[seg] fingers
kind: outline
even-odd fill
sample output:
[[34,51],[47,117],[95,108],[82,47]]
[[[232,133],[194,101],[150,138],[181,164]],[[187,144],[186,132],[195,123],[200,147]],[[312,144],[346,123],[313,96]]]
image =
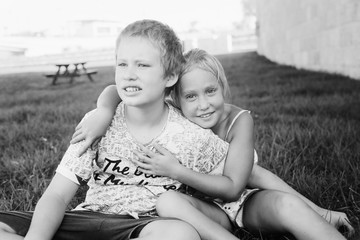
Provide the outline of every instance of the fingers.
[[96,138],[92,144],[91,143],[91,148],[93,148],[100,142],[101,138],[97,138],[97,140]]
[[151,166],[148,164],[139,160],[134,160],[136,164],[140,169],[145,171],[150,170]]
[[138,160],[134,159],[134,161],[136,165],[140,171],[146,174],[152,175],[156,175],[156,174],[153,170],[151,164],[146,163],[148,162],[143,162],[140,160]]
[[143,163],[149,165],[151,163],[151,159],[145,155],[143,154],[145,153],[141,153],[135,150],[134,152],[137,157],[138,157],[137,161],[141,163]]
[[137,151],[134,151],[134,152],[138,159],[134,159],[135,164],[138,166],[139,170],[143,172],[144,173],[148,174],[152,174],[156,175],[156,171],[155,173],[152,163],[153,165],[153,163],[152,159],[144,155],[144,153],[141,153]]
[[338,229],[346,230],[345,231],[344,233],[349,236],[351,236],[355,234],[355,230],[351,224],[346,214],[342,212],[330,211],[329,218],[330,216],[330,218],[326,220],[330,222],[329,223]]
[[83,132],[79,129],[78,129],[73,133],[72,138],[73,138],[77,136]]
[[91,144],[90,140],[85,140],[84,142],[80,147],[78,151],[78,157],[81,157],[87,150]]
[[76,131],[80,129],[81,129],[82,125],[81,122],[76,126],[75,131]]
[[145,168],[138,167],[139,171],[140,171],[145,174],[151,175],[155,175],[151,170],[143,169]]
[[85,139],[85,137],[83,133],[78,133],[80,134],[76,134],[74,137],[74,134],[70,142],[72,144],[79,142]]
[[158,143],[154,143],[153,145],[156,150],[161,154],[164,155],[168,155],[170,152],[159,144]]
[[156,154],[147,148],[142,145],[139,145],[141,150],[142,150],[144,154],[150,157],[152,157],[156,156]]
[[355,234],[355,230],[351,224],[348,218],[346,217],[345,216],[344,221],[342,221],[344,226],[347,230],[348,231],[348,235],[351,236]]
[[72,144],[82,141],[80,140],[84,140],[83,136],[80,134],[78,134],[74,136],[73,134],[71,141],[70,139],[70,142]]

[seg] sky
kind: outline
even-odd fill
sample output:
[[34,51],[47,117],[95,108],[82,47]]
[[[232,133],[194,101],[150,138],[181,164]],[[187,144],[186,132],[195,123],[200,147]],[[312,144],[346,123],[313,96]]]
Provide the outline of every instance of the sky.
[[167,24],[175,30],[183,30],[188,28],[192,22],[197,21],[199,27],[205,26],[210,27],[231,27],[233,22],[241,21],[243,15],[242,10],[241,0],[135,0],[60,0],[3,0],[0,9],[0,27],[4,27],[12,29],[36,31],[50,28],[55,25],[60,25],[66,21],[91,19],[96,20],[111,20],[123,22],[125,25],[136,20],[146,18],[158,20]]

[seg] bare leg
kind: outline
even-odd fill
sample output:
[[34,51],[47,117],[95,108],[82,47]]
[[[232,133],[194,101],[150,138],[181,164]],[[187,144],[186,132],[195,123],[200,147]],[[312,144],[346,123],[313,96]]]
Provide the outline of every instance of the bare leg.
[[1,222],[0,223],[0,239],[3,240],[20,240],[24,239],[24,237],[17,235],[13,229],[9,226],[8,225]]
[[157,210],[159,215],[165,217],[176,217],[190,224],[199,232],[201,239],[205,240],[230,239],[238,239],[228,230],[231,230],[231,225],[227,216],[219,207],[192,197],[176,192],[169,191],[161,195],[157,202]]
[[255,188],[280,191],[292,194],[302,199],[306,203],[315,211],[321,216],[327,220],[330,224],[336,228],[343,227],[347,230],[349,236],[354,235],[355,231],[350,222],[347,216],[344,212],[340,212],[322,208],[314,203],[310,200],[298,192],[276,175],[268,170],[260,166],[255,164],[252,170],[251,175],[248,182],[248,186]]
[[160,220],[149,223],[145,226],[140,233],[137,239],[142,240],[170,240],[168,239],[175,240],[200,240],[200,236],[193,227],[189,224],[185,222],[178,220]]
[[244,225],[249,230],[256,232],[267,232],[290,233],[299,240],[314,240],[318,239],[337,240],[345,240],[345,238],[332,226],[323,218],[298,197],[294,195],[278,191],[270,190],[265,190],[255,194],[245,203],[243,219]]

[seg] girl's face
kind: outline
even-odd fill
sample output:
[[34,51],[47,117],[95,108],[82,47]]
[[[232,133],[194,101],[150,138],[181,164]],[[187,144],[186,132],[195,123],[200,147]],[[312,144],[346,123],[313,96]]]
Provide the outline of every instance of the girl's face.
[[216,124],[220,122],[224,113],[224,109],[225,103],[221,88],[216,77],[209,72],[195,67],[193,70],[183,75],[180,81],[180,105],[182,112],[186,118],[204,128],[213,128]]

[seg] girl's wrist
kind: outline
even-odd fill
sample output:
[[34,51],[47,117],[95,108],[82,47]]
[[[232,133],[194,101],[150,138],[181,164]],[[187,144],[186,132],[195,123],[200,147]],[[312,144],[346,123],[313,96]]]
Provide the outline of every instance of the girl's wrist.
[[175,180],[180,181],[180,177],[181,178],[184,167],[180,164],[177,164],[171,172],[169,177]]

